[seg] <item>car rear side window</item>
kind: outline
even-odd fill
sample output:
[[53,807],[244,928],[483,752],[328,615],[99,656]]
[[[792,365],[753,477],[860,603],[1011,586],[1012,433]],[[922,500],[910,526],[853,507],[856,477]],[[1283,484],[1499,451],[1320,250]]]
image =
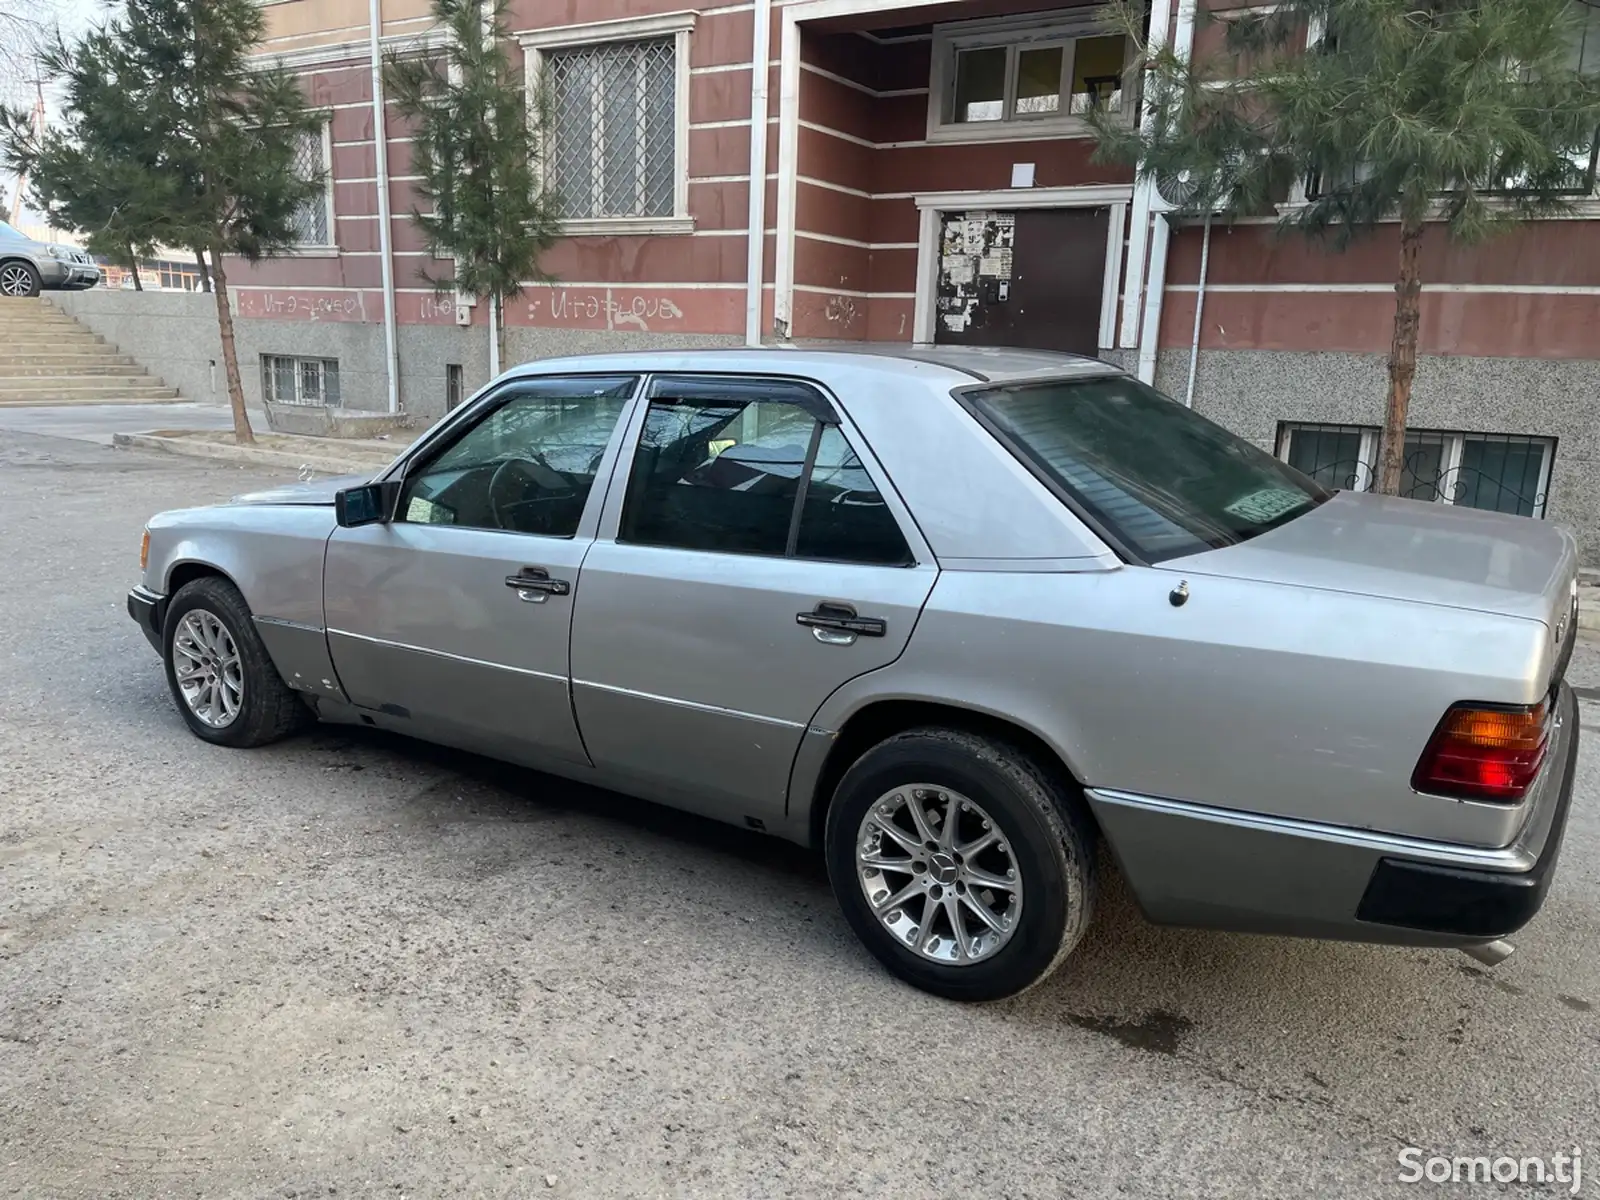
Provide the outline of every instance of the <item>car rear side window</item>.
[[1128,376],[1110,376],[991,388],[960,393],[960,399],[992,433],[1040,477],[1132,555],[1151,562],[1235,544],[1296,518],[1325,500],[1330,493],[1308,477],[1182,405]]
[[891,512],[833,418],[825,398],[799,383],[664,380],[650,404],[635,457],[619,531],[619,541],[694,550],[902,565],[913,559]]
[[824,426],[801,509],[795,553],[801,557],[863,563],[904,564],[911,562],[910,552],[892,514],[873,481],[837,426]]

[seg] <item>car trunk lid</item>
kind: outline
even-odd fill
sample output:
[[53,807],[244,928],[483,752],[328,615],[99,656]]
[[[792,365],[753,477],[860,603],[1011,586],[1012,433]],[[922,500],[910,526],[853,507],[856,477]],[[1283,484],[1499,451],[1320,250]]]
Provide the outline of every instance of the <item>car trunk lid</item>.
[[1537,620],[1570,639],[1577,563],[1577,544],[1569,532],[1545,521],[1448,505],[1363,493],[1339,492],[1318,507],[1254,538],[1232,546],[1161,562],[1161,569],[1191,575],[1216,575],[1418,602]]

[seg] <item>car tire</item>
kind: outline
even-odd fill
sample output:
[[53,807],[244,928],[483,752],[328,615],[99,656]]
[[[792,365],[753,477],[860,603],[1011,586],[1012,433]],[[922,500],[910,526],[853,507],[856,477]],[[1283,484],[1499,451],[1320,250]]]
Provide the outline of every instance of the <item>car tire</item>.
[[42,281],[39,272],[32,264],[24,260],[13,259],[0,263],[0,297],[9,298],[29,298],[36,297],[41,293]]
[[[1076,946],[1090,923],[1097,892],[1096,829],[1077,787],[1025,750],[1005,741],[954,729],[922,728],[895,735],[867,751],[847,770],[836,789],[827,816],[824,845],[830,881],[849,924],[873,954],[895,974],[922,990],[959,1001],[988,1001],[1018,994],[1048,977]],[[928,821],[929,847],[943,838],[950,811],[959,812],[950,845],[980,846],[993,830],[1000,841],[965,863],[957,852],[879,871],[873,865],[911,855],[918,827],[908,806],[913,795]],[[969,876],[999,882],[1004,868],[1011,870],[1015,894],[969,881]],[[924,890],[898,907],[890,902],[921,878]],[[1005,927],[997,930],[980,917],[979,903]],[[936,893],[943,916],[927,907]],[[952,927],[958,913],[963,926],[961,935]]]
[[210,743],[236,748],[260,747],[280,739],[308,724],[312,715],[298,694],[284,683],[260,638],[243,597],[230,581],[212,575],[186,583],[170,600],[164,620],[162,647],[167,681],[180,714],[195,735]]

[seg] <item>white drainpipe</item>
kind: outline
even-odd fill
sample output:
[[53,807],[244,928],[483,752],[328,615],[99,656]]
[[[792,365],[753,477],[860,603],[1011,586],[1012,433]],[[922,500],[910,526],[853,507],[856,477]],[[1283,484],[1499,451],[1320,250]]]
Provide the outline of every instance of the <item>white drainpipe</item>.
[[[498,378],[504,368],[500,357],[501,325],[504,319],[501,297],[491,295],[488,315],[490,344],[489,348],[490,380]],[[492,46],[495,35],[491,12],[487,4],[480,1],[480,19],[483,42],[486,47]]]
[[747,346],[762,345],[765,202],[767,163],[768,82],[769,78],[771,0],[755,0],[752,60],[752,110],[749,171],[750,175],[748,215],[747,284],[745,334]]
[[[1149,261],[1142,321],[1139,331],[1138,377],[1147,384],[1154,381],[1160,330],[1160,321],[1164,296],[1170,226],[1164,215],[1157,215],[1150,233]],[[1173,40],[1173,50],[1179,57],[1187,58],[1192,50],[1197,0],[1180,0]],[[1158,207],[1165,207],[1154,193],[1154,184],[1152,179],[1147,204],[1153,200]]]
[[[1122,348],[1132,348],[1138,344],[1143,279],[1146,267],[1147,242],[1149,237],[1154,181],[1145,177],[1136,183],[1132,199],[1121,327],[1118,343]],[[1147,47],[1152,50],[1165,45],[1171,17],[1169,0],[1159,0],[1151,13]],[[1144,93],[1141,123],[1147,127],[1153,118],[1151,99],[1146,88]]]
[[491,297],[488,312],[490,342],[489,347],[490,365],[489,374],[491,380],[498,378],[502,371],[500,348],[500,322],[501,318],[499,297]]
[[383,86],[381,47],[381,0],[369,0],[369,40],[379,232],[379,245],[383,299],[387,389],[387,411],[392,414],[400,412],[396,303],[392,250],[385,102]]
[[1165,214],[1157,214],[1154,220],[1149,242],[1150,272],[1144,300],[1141,334],[1139,342],[1137,376],[1144,383],[1153,385],[1157,363],[1157,351],[1165,286],[1165,274],[1170,226]]
[[1192,408],[1196,382],[1199,349],[1202,330],[1202,322],[1208,271],[1212,226],[1212,215],[1208,212],[1205,216],[1199,276],[1196,293],[1195,309],[1185,397],[1185,405]]

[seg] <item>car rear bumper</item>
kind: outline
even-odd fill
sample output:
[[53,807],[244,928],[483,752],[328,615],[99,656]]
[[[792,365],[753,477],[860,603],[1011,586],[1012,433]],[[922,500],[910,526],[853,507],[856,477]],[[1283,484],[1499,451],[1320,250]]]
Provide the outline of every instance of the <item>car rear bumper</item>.
[[1479,848],[1246,813],[1091,788],[1088,799],[1140,904],[1150,918],[1160,923],[1253,932],[1404,944],[1454,946],[1473,945],[1506,936],[1525,925],[1541,907],[1554,874],[1570,806],[1579,733],[1575,694],[1564,683],[1560,689],[1548,771],[1517,838],[1504,848]]
[[129,614],[158,654],[162,652],[162,639],[167,598],[138,585],[128,593],[127,606]]

